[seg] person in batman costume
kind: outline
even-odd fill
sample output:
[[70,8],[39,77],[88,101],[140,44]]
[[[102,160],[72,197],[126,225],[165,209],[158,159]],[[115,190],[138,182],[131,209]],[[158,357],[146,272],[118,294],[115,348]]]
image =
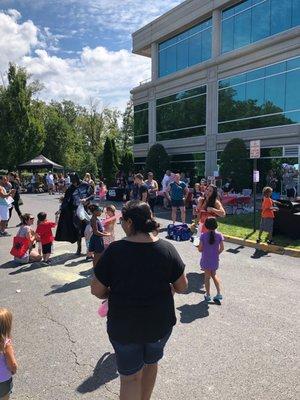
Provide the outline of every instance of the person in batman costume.
[[81,221],[76,214],[77,207],[83,202],[88,200],[92,197],[94,192],[92,186],[85,182],[80,180],[79,175],[73,172],[70,176],[71,184],[66,192],[61,206],[61,210],[57,228],[55,240],[58,241],[66,241],[72,243],[77,242],[77,255],[81,255],[81,240],[84,235],[84,230],[86,225],[85,221]]

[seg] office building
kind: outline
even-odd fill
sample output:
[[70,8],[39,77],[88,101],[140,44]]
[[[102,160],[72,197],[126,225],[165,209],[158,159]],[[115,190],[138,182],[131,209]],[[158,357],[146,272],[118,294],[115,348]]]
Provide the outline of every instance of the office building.
[[280,163],[299,164],[300,152],[300,0],[247,0],[243,1],[221,0],[186,0],[173,9],[137,31],[133,35],[133,53],[151,58],[151,79],[132,90],[135,120],[134,151],[136,164],[143,165],[150,147],[157,142],[163,144],[171,158],[172,168],[190,172],[197,176],[211,176],[218,168],[218,162],[227,142],[233,138],[242,138],[248,147],[250,140],[261,140],[261,157],[266,160],[271,159]]

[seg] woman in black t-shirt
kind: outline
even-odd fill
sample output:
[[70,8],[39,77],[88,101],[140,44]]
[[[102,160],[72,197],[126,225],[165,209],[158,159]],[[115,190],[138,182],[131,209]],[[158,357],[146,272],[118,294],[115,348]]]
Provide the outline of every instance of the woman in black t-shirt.
[[121,222],[127,238],[112,243],[104,253],[94,270],[95,276],[91,285],[92,294],[101,299],[109,298],[109,307],[107,325],[108,334],[116,354],[117,364],[121,379],[120,399],[140,400],[142,398],[150,399],[155,382],[157,371],[157,363],[163,356],[164,347],[171,334],[172,329],[176,322],[173,294],[185,292],[187,285],[187,280],[184,271],[184,264],[175,248],[172,244],[153,235],[152,232],[157,231],[159,226],[152,217],[149,205],[139,201],[130,201],[123,207]]

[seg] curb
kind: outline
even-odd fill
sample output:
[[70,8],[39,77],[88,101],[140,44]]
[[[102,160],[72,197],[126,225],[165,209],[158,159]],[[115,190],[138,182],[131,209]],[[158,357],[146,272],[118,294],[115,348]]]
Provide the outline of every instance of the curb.
[[236,244],[253,248],[258,249],[264,251],[268,253],[273,253],[281,255],[285,255],[293,257],[300,258],[300,250],[293,249],[291,248],[274,245],[269,245],[265,243],[258,244],[255,242],[251,240],[243,239],[230,236],[226,235],[223,235],[225,239],[226,242],[228,242]]

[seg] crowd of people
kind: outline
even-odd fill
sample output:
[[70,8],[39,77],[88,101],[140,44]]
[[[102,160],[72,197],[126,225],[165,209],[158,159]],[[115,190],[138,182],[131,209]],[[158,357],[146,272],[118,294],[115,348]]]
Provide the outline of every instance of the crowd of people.
[[[199,265],[204,274],[205,295],[203,300],[208,303],[212,301],[220,304],[223,299],[219,274],[219,257],[224,249],[224,237],[218,230],[218,219],[226,215],[217,187],[203,179],[190,188],[188,178],[184,175],[167,170],[160,185],[150,171],[146,180],[141,172],[127,177],[125,184],[128,201],[124,204],[120,215],[113,204],[103,203],[106,197],[107,189],[103,181],[95,181],[88,172],[82,181],[75,172],[68,175],[69,181],[66,186],[66,179],[58,192],[65,194],[60,199],[60,205],[54,221],[49,220],[44,209],[38,213],[36,227],[34,215],[27,213],[21,215],[19,183],[17,175],[12,173],[0,178],[0,200],[1,236],[7,236],[6,229],[13,207],[20,218],[19,230],[14,238],[11,253],[17,263],[40,262],[50,265],[54,240],[77,243],[77,255],[82,253],[82,237],[86,239],[87,259],[93,260],[93,278],[91,284],[91,293],[104,302],[100,303],[99,314],[107,317],[107,332],[116,355],[116,360],[121,382],[120,400],[150,400],[155,383],[159,363],[176,322],[174,300],[174,293],[184,293],[188,285],[184,263],[175,247],[169,242],[158,236],[160,226],[155,217],[158,195],[163,199],[163,207],[171,210],[172,224],[176,225],[178,209],[183,225],[186,221],[186,205],[192,204],[193,214],[198,224],[199,242],[194,244],[200,253]],[[8,399],[12,386],[12,376],[17,370],[11,339],[12,316],[9,310],[0,307],[0,398]],[[263,231],[268,232],[268,241],[272,244],[272,231],[276,203],[272,199],[272,187],[265,187],[263,191],[262,216],[258,242]],[[115,240],[115,226],[119,220],[126,236],[120,240]],[[47,189],[50,195],[57,190],[49,173]],[[214,297],[211,293],[211,279],[217,289]],[[231,181],[223,192],[231,192]],[[52,230],[56,227],[56,235]]]

